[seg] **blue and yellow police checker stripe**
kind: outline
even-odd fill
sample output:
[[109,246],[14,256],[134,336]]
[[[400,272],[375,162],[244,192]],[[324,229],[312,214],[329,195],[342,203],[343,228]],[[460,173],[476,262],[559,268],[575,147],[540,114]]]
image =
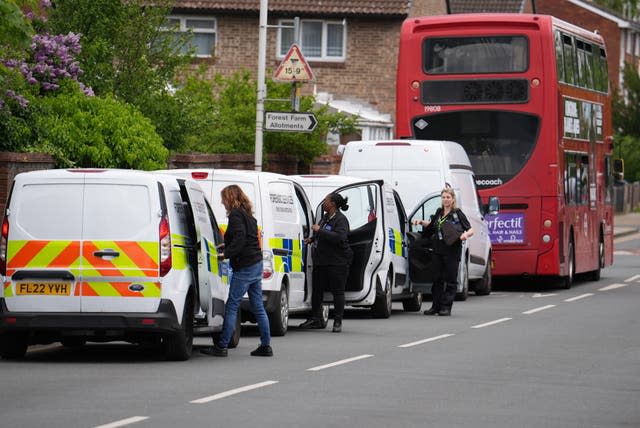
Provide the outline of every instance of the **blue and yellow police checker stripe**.
[[224,261],[218,260],[218,250],[214,242],[212,242],[207,239],[203,237],[204,241],[206,245],[206,250],[205,261],[207,265],[207,270],[212,273],[221,277],[224,284],[228,284],[229,276],[228,261]]
[[400,231],[392,228],[388,228],[389,242],[389,246],[392,253],[400,256],[405,257],[405,248],[403,244],[403,240]]
[[301,241],[287,238],[269,238],[269,244],[274,256],[274,270],[278,272],[283,272],[287,273],[292,272],[302,272],[303,268],[302,261],[302,248]]

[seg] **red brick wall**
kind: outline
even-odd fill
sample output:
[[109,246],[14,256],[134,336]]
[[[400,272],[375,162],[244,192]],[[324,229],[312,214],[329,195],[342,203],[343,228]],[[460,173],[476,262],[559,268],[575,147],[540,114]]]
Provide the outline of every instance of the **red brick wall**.
[[50,169],[55,166],[55,161],[51,155],[39,153],[22,153],[0,152],[0,212],[4,215],[5,208],[8,196],[15,176],[20,173],[25,172],[39,170]]
[[621,32],[617,24],[583,8],[563,0],[536,0],[537,13],[551,15],[563,20],[579,26],[591,31],[597,30],[605,40],[607,52],[608,73],[612,89],[619,86]]
[[[308,61],[317,81],[302,85],[302,94],[310,94],[314,91],[332,93],[336,99],[343,98],[356,98],[376,106],[380,112],[394,115],[395,75],[399,34],[402,18],[373,19],[369,20],[347,18],[347,49],[345,62],[335,63]],[[257,73],[258,49],[258,17],[234,16],[223,15],[217,16],[218,30],[218,39],[214,58],[198,60],[198,64],[208,64],[208,76],[218,73],[229,75],[241,69],[249,70],[255,77]],[[276,58],[276,45],[277,29],[269,28],[267,32],[267,80],[282,60]],[[269,25],[276,25],[278,17],[272,16],[269,20]]]

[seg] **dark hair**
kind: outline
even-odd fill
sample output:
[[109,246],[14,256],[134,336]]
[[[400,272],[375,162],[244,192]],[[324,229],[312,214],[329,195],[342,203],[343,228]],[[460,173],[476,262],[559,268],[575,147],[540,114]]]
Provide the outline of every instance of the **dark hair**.
[[349,207],[347,203],[348,202],[348,198],[346,198],[339,194],[334,192],[328,195],[331,201],[335,204],[337,208],[342,210],[344,211],[348,210]]
[[226,187],[221,190],[221,196],[222,202],[228,212],[235,208],[239,208],[244,210],[249,214],[253,214],[253,208],[251,202],[247,196],[238,185],[233,184]]

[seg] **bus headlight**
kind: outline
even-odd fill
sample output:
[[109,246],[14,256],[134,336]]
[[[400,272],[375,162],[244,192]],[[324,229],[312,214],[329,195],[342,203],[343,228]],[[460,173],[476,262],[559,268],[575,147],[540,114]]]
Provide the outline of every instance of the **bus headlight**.
[[552,225],[552,221],[548,219],[543,222],[543,226],[546,228],[551,228]]
[[542,240],[544,243],[548,243],[551,242],[551,236],[547,234],[546,234],[542,236]]

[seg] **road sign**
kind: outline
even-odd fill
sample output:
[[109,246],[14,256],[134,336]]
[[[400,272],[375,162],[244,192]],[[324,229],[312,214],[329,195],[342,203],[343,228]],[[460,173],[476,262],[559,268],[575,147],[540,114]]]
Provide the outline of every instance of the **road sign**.
[[315,128],[317,124],[317,119],[313,113],[283,112],[266,112],[265,116],[265,130],[274,131],[297,132],[312,132]]
[[276,70],[273,76],[273,80],[279,82],[307,82],[315,80],[311,69],[304,58],[298,44],[293,44],[284,59]]

